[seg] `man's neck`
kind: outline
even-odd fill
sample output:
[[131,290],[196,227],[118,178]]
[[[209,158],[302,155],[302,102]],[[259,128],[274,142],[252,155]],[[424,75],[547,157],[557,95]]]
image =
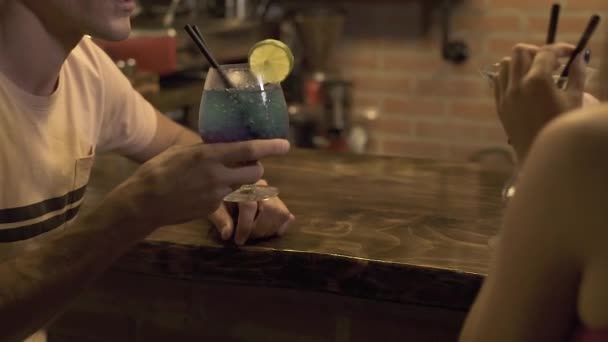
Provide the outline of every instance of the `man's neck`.
[[19,1],[8,1],[0,16],[0,45],[2,52],[0,56],[0,72],[23,90],[34,95],[45,96],[52,94],[57,84],[60,70],[68,55],[82,37],[75,35],[68,37],[64,35],[53,33],[54,28],[46,26],[37,16]]

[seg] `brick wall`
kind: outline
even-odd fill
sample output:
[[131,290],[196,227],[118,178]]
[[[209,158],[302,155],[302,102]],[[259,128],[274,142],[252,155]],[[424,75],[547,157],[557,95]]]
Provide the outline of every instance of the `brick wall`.
[[[496,61],[509,53],[516,42],[540,43],[544,41],[548,24],[549,9],[554,0],[464,0],[458,5],[454,19],[454,37],[468,42],[472,51],[472,59],[464,65],[456,66],[442,60],[440,56],[440,38],[436,9],[432,8],[430,30],[425,32],[423,23],[426,15],[423,5],[430,2],[410,0],[401,2],[377,1],[370,7],[370,1],[343,2],[348,14],[344,38],[335,52],[335,59],[342,72],[356,82],[354,98],[356,112],[369,107],[377,108],[380,116],[374,127],[375,142],[371,150],[376,153],[425,157],[454,160],[466,160],[477,150],[488,147],[505,147],[506,140],[496,116],[491,91],[477,71],[479,67]],[[561,0],[563,7],[558,40],[576,43],[593,11],[604,13],[604,21],[608,20],[608,0]],[[594,65],[598,66],[602,52],[601,45],[606,27],[604,23],[591,43],[594,54]]]

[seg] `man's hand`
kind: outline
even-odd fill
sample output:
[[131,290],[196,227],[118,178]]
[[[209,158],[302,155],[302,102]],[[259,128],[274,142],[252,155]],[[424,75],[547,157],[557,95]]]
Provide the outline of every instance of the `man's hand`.
[[[218,230],[223,240],[229,240],[234,235],[234,240],[237,245],[243,245],[250,238],[263,238],[275,235],[281,236],[285,233],[289,226],[295,219],[286,206],[277,196],[266,201],[256,202],[247,202],[239,203],[238,208],[238,219],[235,233],[235,224],[227,206],[232,204],[225,204],[208,217]],[[262,185],[267,185],[266,181],[260,180],[255,184]]]
[[[259,160],[269,156],[285,154],[289,149],[289,143],[284,140],[255,140],[228,144],[198,144],[190,146],[174,146],[144,164],[124,183],[115,190],[129,195],[132,203],[131,207],[135,219],[146,221],[157,227],[170,224],[176,224],[207,216],[216,211],[221,204],[224,196],[239,186],[257,182],[264,172],[260,162],[252,165],[244,163],[253,160]],[[239,167],[233,165],[244,165]]]
[[582,106],[586,76],[586,67],[582,54],[573,63],[569,73],[567,89],[562,90],[557,87],[553,75],[560,65],[559,59],[568,57],[574,52],[574,46],[566,44],[559,44],[542,47],[520,44],[515,47],[511,58],[505,58],[501,63],[500,71],[494,85],[496,102],[500,119],[507,135],[518,156],[520,162],[524,160],[527,153],[536,136],[547,123],[560,114]]

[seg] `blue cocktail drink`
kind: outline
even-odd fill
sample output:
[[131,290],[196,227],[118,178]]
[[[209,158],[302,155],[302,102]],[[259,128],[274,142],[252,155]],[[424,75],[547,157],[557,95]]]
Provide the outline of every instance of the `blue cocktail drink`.
[[[227,89],[214,68],[210,69],[206,79],[199,112],[199,132],[205,143],[227,143],[258,139],[287,139],[289,130],[289,120],[286,102],[281,87],[279,83],[267,83],[249,71],[249,64],[223,65],[222,69],[235,87]],[[266,186],[246,185],[227,196],[224,200],[232,202],[253,201],[265,200],[274,197],[279,193],[277,188]]]
[[233,142],[257,139],[271,139],[278,138],[287,139],[289,128],[289,124],[286,105],[282,90],[278,85],[271,84],[265,86],[263,90],[257,89],[216,89],[205,90],[202,96],[200,109],[199,132],[206,143],[220,143]]

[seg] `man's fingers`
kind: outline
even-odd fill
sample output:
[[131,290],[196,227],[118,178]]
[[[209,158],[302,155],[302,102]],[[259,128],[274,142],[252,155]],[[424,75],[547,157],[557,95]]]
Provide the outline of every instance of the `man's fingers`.
[[253,184],[260,180],[263,175],[264,171],[262,164],[259,162],[255,162],[255,163],[242,166],[239,167],[227,168],[223,171],[222,181],[228,184],[234,188],[238,187],[245,184]]
[[267,140],[254,140],[234,143],[220,144],[213,144],[213,152],[218,159],[219,160],[226,165],[232,165],[250,161],[262,159],[271,156],[286,154],[289,150],[289,143],[287,140],[279,139],[271,139]]

